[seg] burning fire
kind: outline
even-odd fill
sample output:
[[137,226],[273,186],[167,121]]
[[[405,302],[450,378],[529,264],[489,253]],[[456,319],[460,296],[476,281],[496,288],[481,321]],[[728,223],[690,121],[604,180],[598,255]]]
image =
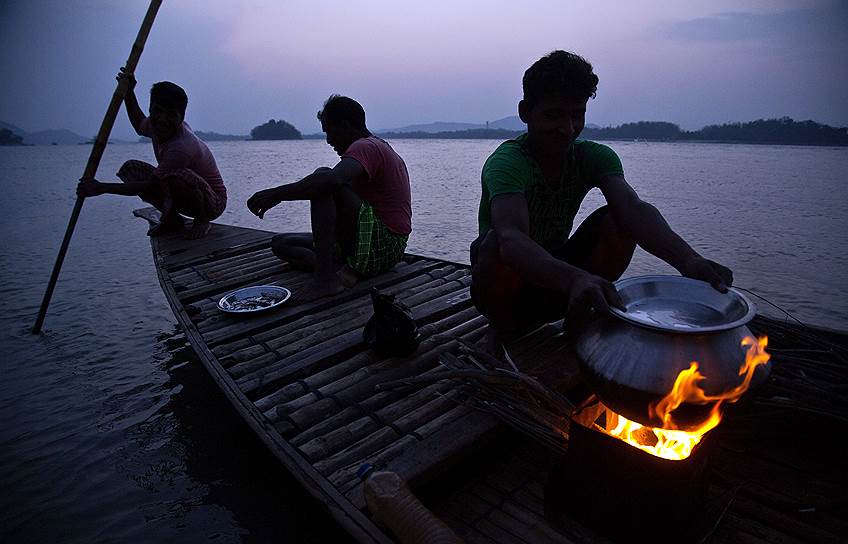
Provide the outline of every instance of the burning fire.
[[[743,380],[738,386],[717,395],[707,395],[698,384],[707,378],[698,371],[698,363],[692,360],[689,369],[680,372],[670,393],[665,397],[649,407],[649,416],[663,421],[663,428],[650,428],[631,421],[605,408],[605,427],[596,426],[605,432],[653,455],[670,460],[679,460],[687,458],[705,434],[720,423],[722,416],[721,406],[723,402],[736,402],[749,387],[754,372],[758,366],[766,363],[771,356],[765,351],[767,340],[765,336],[758,339],[748,336],[742,340],[741,345],[748,348],[745,359],[739,370],[739,376],[743,376]],[[689,431],[679,430],[672,417],[673,412],[683,403],[704,404],[715,402],[708,417],[693,430]]]

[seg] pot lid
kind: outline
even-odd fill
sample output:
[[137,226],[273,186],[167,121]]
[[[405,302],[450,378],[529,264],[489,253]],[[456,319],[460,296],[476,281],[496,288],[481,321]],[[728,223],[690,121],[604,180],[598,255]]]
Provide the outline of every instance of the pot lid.
[[615,317],[642,327],[668,332],[691,334],[709,333],[731,329],[744,325],[756,315],[756,307],[746,296],[732,288],[726,293],[721,293],[705,282],[679,276],[652,275],[627,278],[614,283],[627,311],[610,308]]

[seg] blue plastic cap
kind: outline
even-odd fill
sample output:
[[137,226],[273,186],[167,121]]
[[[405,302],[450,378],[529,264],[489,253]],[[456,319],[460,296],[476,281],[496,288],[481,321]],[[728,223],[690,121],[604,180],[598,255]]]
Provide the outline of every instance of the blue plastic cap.
[[375,469],[375,467],[369,463],[364,463],[366,464],[361,465],[357,471],[357,477],[364,481]]

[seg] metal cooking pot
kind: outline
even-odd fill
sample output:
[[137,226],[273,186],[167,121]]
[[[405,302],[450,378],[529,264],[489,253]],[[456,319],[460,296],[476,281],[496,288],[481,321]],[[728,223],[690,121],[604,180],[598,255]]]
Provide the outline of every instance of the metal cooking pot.
[[[660,427],[662,422],[649,416],[648,406],[666,396],[670,392],[679,373],[689,368],[690,362],[697,361],[700,373],[706,378],[699,384],[707,395],[715,395],[738,386],[742,382],[738,372],[748,350],[741,345],[742,339],[752,334],[746,325],[756,314],[756,308],[749,299],[734,289],[724,294],[713,289],[708,283],[677,276],[643,276],[620,280],[614,284],[626,307],[626,312],[617,309],[589,325],[577,340],[577,351],[583,375],[595,393],[609,409],[627,418],[647,426]],[[706,405],[682,404],[674,413],[674,420],[678,427],[685,430],[694,427],[706,417],[713,403]],[[771,362],[757,368],[752,378],[751,387],[763,382],[770,372]]]

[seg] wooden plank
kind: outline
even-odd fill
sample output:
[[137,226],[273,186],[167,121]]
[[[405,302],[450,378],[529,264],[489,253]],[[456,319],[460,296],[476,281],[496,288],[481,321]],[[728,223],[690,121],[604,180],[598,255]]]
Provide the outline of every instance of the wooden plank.
[[[161,254],[162,259],[167,271],[174,271],[222,255],[231,255],[260,247],[266,247],[270,242],[270,237],[274,234],[250,229],[240,229],[236,231],[231,231],[219,228],[214,224],[208,236],[199,241],[195,240],[182,242],[172,245],[170,249]],[[167,237],[162,237],[163,242],[174,242]]]
[[[438,428],[433,428],[433,432],[426,440],[414,442],[410,441],[395,448],[387,448],[387,455],[374,454],[371,458],[387,470],[394,471],[413,485],[419,485],[434,475],[459,462],[470,452],[476,449],[480,444],[485,443],[498,427],[498,420],[491,415],[470,410],[464,417],[457,418]],[[355,477],[348,482],[355,482],[353,486],[345,492],[345,496],[357,507],[362,508],[364,504],[360,487],[362,483],[356,482]],[[341,473],[332,476],[333,481],[345,481]],[[356,469],[351,466],[340,469],[355,474]],[[465,408],[461,406],[457,410]]]
[[[404,394],[396,390],[381,392],[364,399],[358,399],[349,403],[340,410],[322,417],[314,407],[323,401],[318,401],[293,414],[291,418],[285,416],[286,420],[290,421],[302,431],[290,437],[291,443],[297,446],[333,431],[363,416],[367,416],[384,407],[403,398]],[[448,384],[440,383],[432,386],[432,391],[441,391],[447,388]],[[331,397],[327,400],[340,407],[343,401]],[[435,368],[423,374],[435,371]]]
[[[257,373],[262,374],[274,370],[274,363],[268,364],[267,360],[254,361],[255,357],[267,351],[271,351],[279,357],[279,364],[285,364],[291,354],[299,352],[324,342],[329,339],[356,329],[361,329],[373,314],[373,306],[363,301],[360,305],[351,305],[335,310],[331,309],[309,318],[298,319],[299,325],[285,327],[286,333],[273,337],[258,334],[256,339],[262,341],[262,351],[253,347],[228,355],[239,364],[227,367],[234,377],[239,378]],[[419,300],[427,301],[438,296],[442,292],[435,289],[430,289],[418,294]],[[397,293],[397,300],[406,303],[409,299],[406,290]],[[435,286],[443,286],[442,279],[436,279],[429,283]],[[282,332],[283,327],[275,329]]]
[[440,264],[424,260],[408,264],[397,265],[393,270],[379,276],[358,283],[354,288],[346,290],[341,294],[294,306],[287,306],[272,315],[260,316],[250,320],[240,320],[227,316],[220,316],[219,319],[228,321],[229,326],[204,335],[204,340],[211,346],[229,341],[237,337],[261,332],[277,324],[300,317],[308,313],[331,308],[358,297],[366,295],[372,287],[384,288],[403,281]]
[[[426,423],[408,435],[386,447],[369,453],[368,458],[355,459],[344,466],[339,468],[327,478],[334,483],[340,491],[347,494],[353,487],[361,485],[356,476],[357,468],[366,462],[376,465],[387,466],[404,456],[412,454],[421,450],[425,452],[425,458],[419,460],[424,464],[432,460],[446,466],[450,463],[441,461],[439,457],[428,457],[430,450],[425,446],[434,434],[461,421],[468,421],[480,414],[463,405],[458,405],[432,420]],[[474,444],[486,433],[490,432],[493,427],[485,427],[472,436],[465,437],[465,442],[450,443],[441,445],[438,455],[442,455],[446,449],[458,454],[469,444]],[[420,478],[423,474],[436,472],[433,469],[426,467],[422,470],[413,473],[413,477]],[[406,440],[407,436],[414,438],[417,442]],[[493,420],[487,423],[494,424]]]
[[[309,393],[311,389],[317,389],[345,378],[357,372],[364,372],[355,381],[366,378],[381,368],[394,366],[401,364],[402,358],[381,358],[371,349],[321,371],[313,373],[298,382],[287,385],[263,398],[256,401],[257,407],[264,412],[276,406],[284,404]],[[418,357],[440,347],[447,349],[441,339],[432,338],[436,334],[443,334],[461,336],[469,332],[470,323],[476,318],[481,318],[474,309],[467,309],[419,328],[423,339],[416,354]],[[477,324],[483,326],[486,321],[478,319]],[[371,367],[379,360],[379,367]],[[323,390],[321,394],[330,394],[328,390]]]
[[[337,336],[330,341],[320,345],[310,347],[277,362],[264,366],[261,371],[239,378],[237,382],[244,392],[249,395],[255,395],[257,399],[265,396],[282,382],[294,376],[315,368],[326,368],[327,362],[338,361],[342,356],[365,348],[362,338],[362,332],[359,328]],[[414,315],[418,309],[418,315],[422,320],[433,321],[444,316],[465,309],[461,306],[453,306],[452,295],[447,295],[416,307],[412,309]],[[424,313],[425,309],[432,313]]]
[[240,287],[256,284],[268,284],[279,276],[288,271],[288,267],[284,263],[280,262],[270,267],[264,267],[254,272],[234,275],[227,279],[210,283],[202,281],[200,285],[188,286],[182,291],[175,290],[183,304],[187,304],[216,294],[223,295],[230,291]]
[[400,424],[395,422],[400,419],[401,415],[411,412],[423,404],[426,406],[427,401],[439,398],[437,394],[446,392],[447,384],[434,384],[411,395],[404,396],[371,414],[365,415],[348,424],[316,437],[298,446],[300,450],[311,462],[325,458],[341,450],[351,444],[358,438],[371,433],[383,426],[385,422],[393,423],[403,430]]
[[[361,298],[364,293],[361,287],[345,291],[342,295],[347,294],[348,296],[339,302],[341,295],[326,298],[299,305],[287,305],[267,316],[258,317],[282,318],[286,319],[281,324],[286,323],[300,317],[326,310],[355,299]],[[209,316],[197,326],[207,337],[211,332],[243,322],[252,323],[245,320],[243,316],[235,316],[218,312],[207,312],[208,307],[205,302],[201,308]],[[426,265],[426,263],[419,263],[415,266],[405,263],[400,263],[386,276],[393,277],[408,271],[416,272]],[[302,284],[309,280],[310,276],[303,272],[294,272],[287,277],[289,282]],[[260,332],[270,331],[273,327],[267,327]],[[328,304],[332,300],[337,304]],[[216,302],[218,297],[212,297]],[[407,276],[414,276],[414,273]],[[282,285],[289,288],[289,285]]]
[[194,275],[205,277],[209,274],[217,271],[238,269],[242,264],[255,261],[257,259],[263,259],[273,255],[269,247],[263,246],[258,248],[228,256],[223,256],[219,255],[170,273],[170,279],[175,282],[182,282],[183,277]]
[[571,542],[568,538],[552,528],[544,518],[524,508],[520,505],[510,500],[504,502],[499,510],[510,516],[518,522],[509,528],[514,534],[518,534],[523,538],[528,539],[532,542],[545,543],[563,543],[567,544]]
[[[284,343],[289,340],[285,335],[294,334],[301,334],[304,328],[317,323],[322,323],[326,326],[331,326],[339,319],[343,319],[348,312],[364,309],[371,311],[373,307],[370,298],[361,297],[335,307],[307,314],[295,320],[287,322],[257,334],[237,340],[231,343],[220,344],[212,350],[220,358],[231,356],[240,360],[247,360],[235,354],[240,349],[270,341]],[[444,267],[429,271],[383,290],[385,294],[395,295],[403,291],[416,292],[417,288],[428,286],[433,281],[446,281],[441,277],[449,272],[450,267]],[[211,303],[217,313],[216,302]]]
[[[319,388],[317,393],[308,393],[306,399],[297,399],[283,405],[274,406],[273,413],[265,413],[272,420],[283,414],[292,414],[307,407],[320,396],[338,398],[341,405],[345,405],[351,402],[363,402],[360,400],[376,394],[375,386],[379,383],[423,372],[435,366],[440,355],[447,350],[455,348],[458,344],[454,341],[443,345],[437,346],[417,355],[414,359],[396,358],[384,359],[373,365],[361,368],[349,375]],[[482,335],[485,325],[485,318],[478,317],[455,328],[463,337],[478,338]],[[314,418],[305,418],[303,423],[308,425]],[[402,366],[398,366],[397,362],[402,362]]]

